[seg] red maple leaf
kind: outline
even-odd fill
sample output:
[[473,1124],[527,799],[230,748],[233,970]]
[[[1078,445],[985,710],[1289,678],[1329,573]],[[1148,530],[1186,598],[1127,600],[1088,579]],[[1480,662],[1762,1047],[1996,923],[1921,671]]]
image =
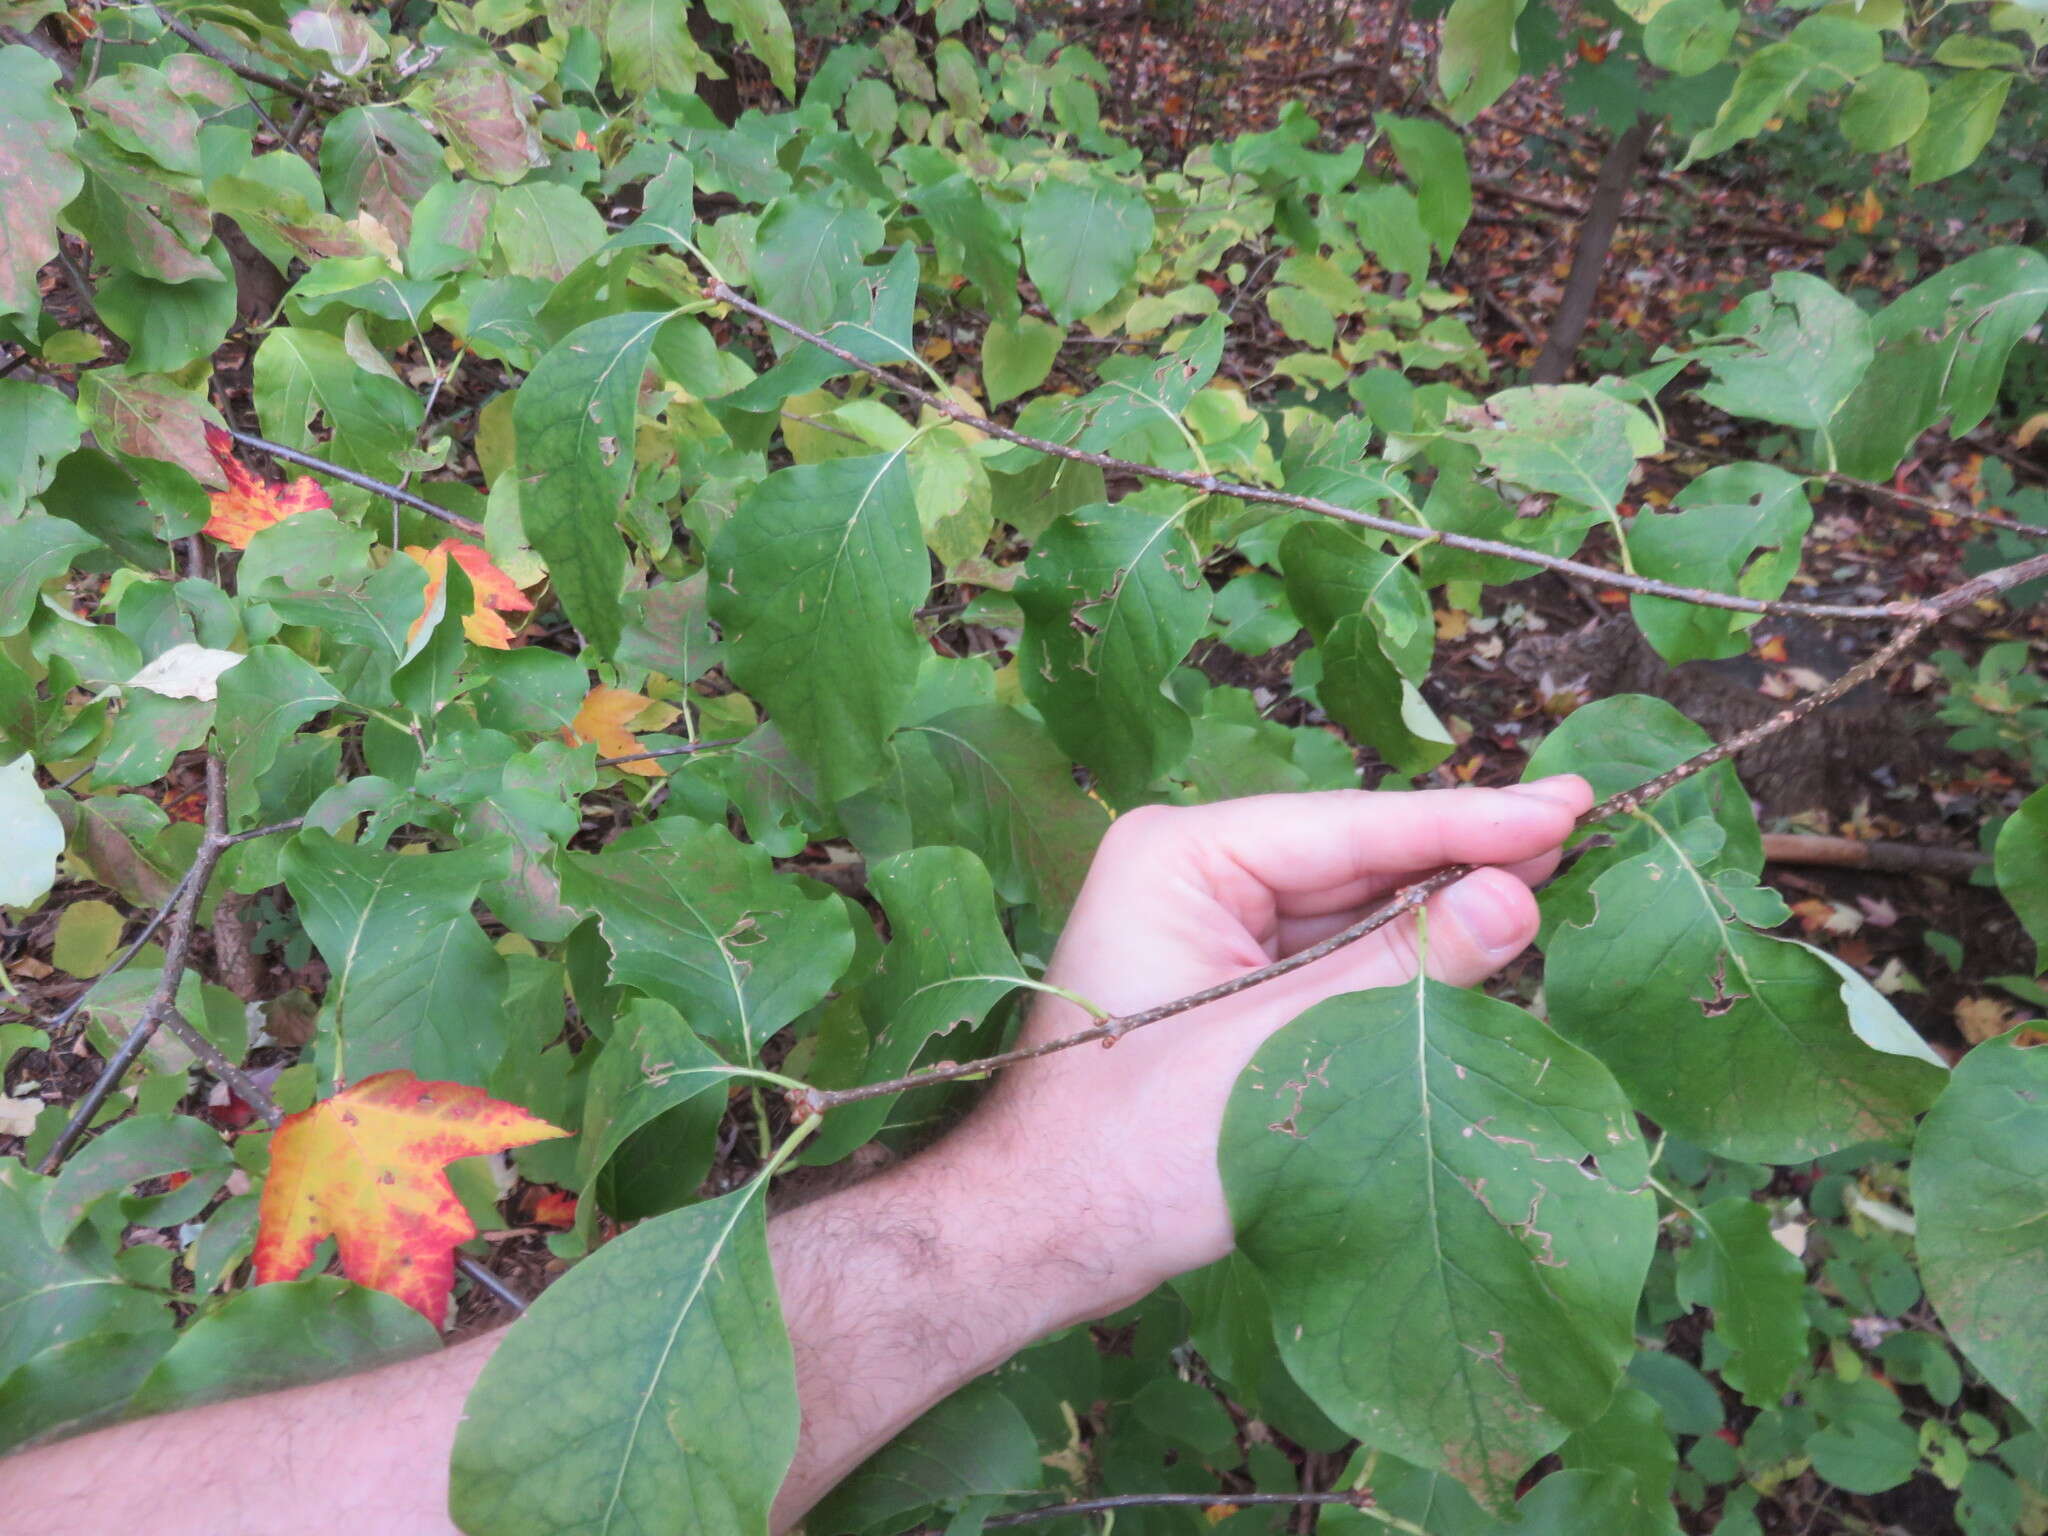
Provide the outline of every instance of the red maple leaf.
[[302,476],[288,483],[268,481],[233,455],[233,440],[226,431],[209,424],[205,429],[205,443],[227,481],[227,489],[210,493],[212,513],[201,531],[233,548],[245,550],[254,534],[302,511],[332,508],[327,492],[310,477]]
[[293,1279],[310,1263],[321,1238],[336,1236],[343,1272],[352,1281],[395,1295],[439,1328],[453,1281],[455,1248],[478,1231],[443,1172],[449,1162],[570,1134],[472,1086],[420,1080],[407,1070],[378,1073],[284,1120],[272,1138],[270,1171],[262,1193],[253,1263],[257,1283]]

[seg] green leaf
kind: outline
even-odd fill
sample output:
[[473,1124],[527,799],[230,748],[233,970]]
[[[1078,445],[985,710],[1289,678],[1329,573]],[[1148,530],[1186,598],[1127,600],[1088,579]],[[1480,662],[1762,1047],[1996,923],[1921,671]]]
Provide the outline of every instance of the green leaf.
[[579,327],[543,356],[512,400],[521,519],[526,537],[545,562],[566,613],[595,648],[609,656],[621,636],[620,594],[626,571],[626,551],[616,527],[617,515],[633,479],[639,391],[657,333],[670,314],[635,312],[599,318]]
[[1969,69],[1950,76],[1932,91],[1925,121],[1908,142],[1911,184],[1916,187],[1953,175],[1972,164],[1990,140],[2015,76],[2003,70]]
[[[798,1420],[794,1368],[768,1256],[760,1182],[725,1196],[642,1223],[601,1248],[544,1292],[491,1357],[469,1398],[453,1451],[449,1511],[462,1530],[494,1536],[560,1536],[597,1530],[766,1533],[769,1508],[796,1448]],[[602,1348],[593,1349],[593,1319],[603,1332]]]
[[1058,327],[1032,316],[1021,316],[1013,323],[995,321],[989,326],[983,342],[982,362],[984,382],[991,407],[1032,391],[1045,381],[1058,354],[1065,333]]
[[307,934],[329,968],[329,982],[321,1014],[321,1051],[330,1075],[356,1080],[382,1069],[407,1068],[424,1078],[482,1085],[505,1047],[502,1007],[506,985],[504,962],[470,913],[478,891],[493,862],[488,850],[475,847],[418,857],[339,842],[324,831],[309,828],[293,837],[280,856],[280,872],[297,905]]
[[1655,11],[1644,28],[1644,51],[1652,63],[1682,77],[1696,76],[1718,65],[1726,56],[1740,24],[1740,14],[1719,0],[1670,0]]
[[0,525],[0,637],[18,635],[28,624],[36,608],[42,584],[67,570],[77,555],[100,546],[100,540],[60,517],[41,514]]
[[808,1515],[805,1523],[821,1531],[864,1531],[907,1528],[930,1512],[982,1496],[1023,1492],[1041,1487],[1044,1474],[1036,1435],[1018,1408],[993,1378],[981,1378],[952,1394],[904,1429],[857,1468]]
[[1394,186],[1377,186],[1355,194],[1345,201],[1345,211],[1356,225],[1361,241],[1387,271],[1419,278],[1428,270],[1431,237],[1423,222],[1418,199],[1405,189]]
[[45,1348],[0,1380],[0,1451],[13,1451],[90,1429],[122,1416],[128,1399],[158,1360],[173,1346],[176,1336],[169,1325],[169,1313],[160,1313],[164,1325],[143,1332],[99,1331]]
[[466,171],[484,181],[507,185],[521,180],[529,169],[545,164],[530,92],[489,53],[465,50],[452,52],[407,98],[440,134]]
[[329,1274],[267,1284],[232,1295],[189,1327],[143,1381],[128,1406],[129,1414],[139,1417],[313,1383],[373,1369],[436,1350],[440,1335],[414,1309],[390,1296]]
[[235,1164],[219,1133],[195,1118],[166,1115],[139,1115],[123,1121],[102,1133],[66,1163],[43,1209],[44,1235],[52,1245],[61,1246],[93,1205],[110,1195],[126,1193],[137,1183],[185,1171],[199,1176],[199,1198],[208,1200]]
[[1147,784],[1184,758],[1193,737],[1189,717],[1163,686],[1207,625],[1210,596],[1199,555],[1171,501],[1135,496],[1122,502],[1084,508],[1060,520],[1035,544],[1014,592],[1027,617],[1018,657],[1022,686],[1063,750],[1095,771],[1112,801],[1128,804],[1140,799]]
[[116,271],[101,283],[95,300],[103,323],[130,345],[129,365],[139,370],[174,372],[213,352],[223,342],[237,315],[236,289],[233,281],[191,281],[171,285],[132,272]]
[[227,808],[231,826],[250,826],[259,806],[257,780],[270,769],[283,745],[299,727],[344,700],[327,679],[283,645],[259,646],[221,676],[218,686],[217,728],[227,785]]
[[515,276],[535,278],[559,285],[586,259],[603,247],[608,237],[603,217],[581,192],[558,182],[533,182],[506,189],[497,199],[492,212],[492,229],[508,271]]
[[[1559,1454],[1566,1467],[1612,1476],[1618,1473],[1631,1488],[1625,1496],[1616,1491],[1617,1502],[1625,1501],[1626,1509],[1619,1521],[1601,1520],[1599,1529],[1614,1536],[1678,1536],[1679,1528],[1671,1495],[1678,1453],[1657,1401],[1639,1388],[1623,1384],[1599,1419],[1572,1435]],[[1527,1508],[1517,1511],[1540,1530],[1543,1523],[1538,1511]],[[1577,1503],[1571,1513],[1579,1519],[1591,1516],[1584,1503]]]
[[1678,1299],[1685,1304],[1712,1308],[1715,1335],[1730,1353],[1719,1369],[1723,1379],[1755,1407],[1775,1405],[1807,1358],[1804,1265],[1772,1237],[1769,1207],[1744,1198],[1722,1199],[1694,1213],[1695,1239],[1680,1257],[1677,1276]]
[[[79,446],[82,428],[76,411],[58,390],[20,380],[0,380],[0,516],[13,520],[51,483],[61,461]],[[0,525],[2,531],[16,525],[11,521]],[[14,562],[10,559],[5,564],[12,571]],[[0,531],[0,540],[10,536]]]
[[[412,447],[424,410],[420,397],[390,373],[366,369],[339,338],[300,325],[272,330],[257,349],[254,367],[255,400],[266,437],[387,481],[398,478],[398,454]],[[332,435],[323,440],[311,430],[315,417],[323,417]]]
[[1838,90],[1872,71],[1882,62],[1883,46],[1880,30],[1869,22],[1829,13],[1808,18],[1784,41],[1770,44],[1749,55],[1711,125],[1694,135],[1680,168],[1719,153],[1764,131],[1776,117],[1799,113],[1814,92]]
[[198,113],[178,96],[159,69],[124,61],[113,74],[102,74],[80,93],[82,104],[99,118],[108,137],[125,150],[147,157],[168,171],[190,176],[202,174],[199,138],[201,123]]
[[0,1382],[42,1349],[102,1332],[147,1331],[160,1326],[165,1315],[162,1300],[129,1286],[121,1277],[113,1256],[90,1227],[63,1248],[52,1246],[44,1236],[48,1205],[55,1194],[55,1179],[37,1177],[12,1158],[0,1162]]
[[1445,17],[1437,64],[1437,79],[1449,114],[1459,125],[1467,124],[1498,99],[1519,76],[1521,66],[1515,30],[1526,0],[1454,0]]
[[[843,207],[815,195],[793,195],[777,199],[761,219],[755,241],[751,272],[765,306],[809,329],[820,330],[835,317],[851,287],[863,270],[864,258],[883,242],[883,223],[864,207]],[[774,333],[779,353],[800,344],[779,330]]]
[[1851,146],[1866,153],[1877,154],[1896,147],[1913,137],[1927,119],[1930,91],[1924,75],[1906,66],[1886,62],[1860,80],[1843,106],[1838,125]]
[[[869,888],[888,916],[892,937],[862,998],[872,1042],[863,1078],[872,1082],[903,1075],[917,1063],[929,1043],[951,1031],[976,1026],[1013,986],[1006,978],[1025,974],[1004,933],[989,875],[976,855],[959,847],[921,847],[869,865]],[[829,1161],[868,1142],[886,1121],[895,1095],[836,1110],[819,1139],[818,1161]]]
[[1264,1044],[1231,1094],[1219,1156],[1240,1250],[1266,1280],[1281,1351],[1297,1381],[1337,1424],[1373,1445],[1455,1476],[1485,1502],[1505,1510],[1527,1465],[1601,1415],[1633,1347],[1630,1322],[1655,1240],[1656,1216],[1633,1112],[1604,1068],[1521,1011],[1478,994],[1420,980],[1411,986],[1338,997],[1312,1008]]
[[1312,654],[1320,658],[1321,671],[1316,694],[1325,709],[1354,735],[1368,744],[1400,774],[1418,774],[1441,762],[1453,749],[1453,742],[1413,683],[1401,677],[1370,617],[1352,614],[1334,625]]
[[[682,1016],[664,1002],[636,996],[622,1010],[589,1073],[578,1162],[579,1184],[587,1191],[622,1148],[643,1128],[709,1093],[705,1162],[735,1072],[685,1024]],[[703,1175],[680,1184],[665,1209],[685,1203]]]
[[1285,576],[1287,600],[1294,614],[1320,643],[1347,617],[1369,617],[1387,655],[1405,678],[1419,683],[1427,675],[1434,652],[1434,619],[1428,595],[1407,564],[1377,547],[1379,536],[1333,521],[1318,519],[1300,523],[1283,536],[1277,558]]
[[791,25],[779,0],[705,0],[707,10],[714,19],[731,27],[737,38],[768,71],[772,81],[785,97],[795,101],[797,94],[794,81],[795,49]]
[[1995,847],[1994,871],[1999,890],[2016,914],[2036,947],[2036,971],[2048,969],[2048,788],[2042,788],[2027,797],[2000,830]]
[[35,316],[40,310],[39,272],[58,252],[56,215],[79,194],[85,178],[71,151],[77,135],[71,111],[52,90],[61,77],[55,65],[28,46],[10,45],[0,49],[0,141],[8,150],[0,160],[0,316]]
[[1752,294],[1723,320],[1719,333],[1734,344],[1704,349],[1696,355],[1715,378],[1699,390],[1700,399],[1733,415],[1822,431],[1860,382],[1873,357],[1870,320],[1855,303],[1818,277],[1802,273],[1778,273],[1768,293]]
[[1483,460],[1503,478],[1537,492],[1558,496],[1614,519],[1639,453],[1648,450],[1656,435],[1640,411],[1591,386],[1551,385],[1513,388],[1497,392],[1486,401],[1487,420],[1458,436],[1477,447]]
[[2023,1030],[1979,1044],[1965,1055],[1921,1128],[1913,1163],[1913,1189],[1922,1280],[1946,1330],[1974,1366],[2034,1423],[2048,1415],[2048,1219],[2048,1053],[2022,1045]]
[[[1802,479],[1770,464],[1744,463],[1715,466],[1691,481],[1680,493],[1669,512],[1645,508],[1631,524],[1630,547],[1637,572],[1647,577],[1766,601],[1781,598],[1797,571],[1803,540],[1813,518]],[[1632,594],[1631,612],[1645,637],[1668,663],[1732,657],[1746,653],[1755,616]]]
[[663,90],[682,95],[693,95],[698,76],[717,69],[689,30],[689,8],[666,0],[614,0],[604,14],[603,33],[613,84],[622,90],[636,93]]
[[1132,279],[1139,258],[1153,242],[1154,215],[1141,192],[1102,175],[1089,175],[1084,181],[1050,177],[1040,182],[1023,208],[1021,238],[1026,271],[1056,323],[1064,327],[1102,307]]
[[817,769],[827,798],[840,799],[873,784],[886,768],[886,740],[902,719],[925,647],[917,636],[912,616],[929,592],[929,569],[905,452],[783,468],[759,483],[716,536],[709,554],[711,613],[725,634],[728,673],[738,686],[765,705],[796,752]]
[[1469,220],[1473,209],[1472,185],[1462,140],[1441,124],[1427,119],[1407,119],[1380,112],[1374,122],[1387,136],[1402,171],[1414,185],[1421,224],[1439,253],[1447,257]]
[[876,857],[918,843],[950,842],[969,848],[982,859],[1006,902],[1037,902],[1048,926],[1062,920],[1070,907],[1110,816],[1100,801],[1083,793],[1074,782],[1071,759],[1048,738],[1043,727],[1012,709],[979,704],[950,711],[906,728],[895,739],[902,767],[885,788],[905,785],[907,825],[902,840],[889,840],[874,850]]
[[[972,180],[964,174],[952,174],[914,189],[910,199],[931,226],[942,274],[959,272],[975,285],[993,321],[1016,325],[1022,312],[1018,295],[1019,251],[1013,228],[1000,217]],[[862,82],[877,87],[885,97],[888,90],[877,82]],[[895,108],[891,99],[890,115],[893,126]]]
[[851,957],[853,941],[843,907],[827,890],[775,872],[766,850],[737,841],[723,826],[709,826],[673,815],[618,836],[599,854],[570,852],[561,859],[563,901],[597,917],[612,954],[611,977],[621,985],[637,987],[676,1007],[696,1032],[738,1065],[750,1062],[766,1039],[823,998]]
[[1979,427],[1996,405],[2010,354],[2048,310],[2048,259],[2028,248],[2007,246],[1977,252],[1929,277],[1878,313],[1870,323],[1876,358],[1854,391],[1838,408],[1829,430],[1838,446],[1842,471],[1859,477],[1887,479],[1924,431],[1950,413],[1950,434],[1958,437]]
[[1545,990],[1556,1029],[1603,1060],[1627,1089],[1635,1106],[1670,1132],[1726,1157],[1744,1161],[1799,1162],[1867,1140],[1910,1141],[1914,1116],[1940,1091],[1942,1074],[1926,1062],[1874,1049],[1856,1033],[1838,974],[1806,946],[1767,937],[1748,925],[1773,926],[1785,916],[1782,901],[1754,883],[1754,870],[1715,869],[1726,833],[1704,816],[1674,832],[1648,816],[1639,822],[1655,839],[1610,866],[1591,883],[1593,910],[1586,922],[1567,922],[1550,938]]
[[359,209],[367,209],[403,247],[411,239],[414,208],[430,189],[448,180],[438,144],[414,116],[395,107],[375,104],[348,108],[327,121],[321,133],[319,154],[322,185],[336,214],[351,219]]

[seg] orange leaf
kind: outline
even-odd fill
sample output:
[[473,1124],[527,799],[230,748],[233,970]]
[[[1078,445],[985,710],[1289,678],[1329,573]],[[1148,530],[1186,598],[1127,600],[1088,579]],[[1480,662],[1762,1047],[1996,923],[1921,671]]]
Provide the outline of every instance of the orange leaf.
[[495,610],[531,609],[533,605],[504,572],[497,567],[480,547],[452,538],[443,540],[431,550],[407,545],[403,551],[429,574],[422,612],[407,632],[409,646],[434,608],[446,579],[447,564],[451,554],[471,580],[474,599],[471,612],[462,618],[465,634],[474,645],[510,650],[513,636],[509,627]]
[[284,1120],[272,1138],[270,1171],[262,1193],[253,1262],[257,1283],[293,1279],[310,1263],[322,1238],[336,1236],[343,1272],[349,1279],[395,1296],[441,1327],[453,1281],[454,1249],[477,1231],[442,1170],[451,1162],[569,1134],[472,1086],[420,1080],[407,1070],[392,1070],[372,1076]]
[[1851,216],[1854,226],[1859,233],[1868,234],[1873,230],[1883,216],[1883,206],[1872,188],[1866,187],[1861,198],[1854,207]]
[[578,1202],[578,1195],[552,1186],[536,1189],[532,1203],[531,1223],[538,1226],[566,1229],[574,1227]]
[[1831,230],[1840,230],[1846,225],[1848,216],[1842,204],[1831,204],[1816,220],[1820,227]]
[[[629,756],[642,750],[641,744],[627,727],[629,722],[656,702],[643,695],[598,684],[589,691],[567,731],[572,743],[590,742],[597,746],[601,757]],[[666,776],[666,770],[657,759],[618,765],[621,771],[641,776]]]
[[201,531],[231,547],[245,550],[254,534],[302,511],[332,508],[327,494],[313,478],[302,476],[288,483],[267,481],[233,455],[233,439],[224,431],[210,424],[205,427],[206,445],[226,479],[227,489],[210,493],[212,513]]

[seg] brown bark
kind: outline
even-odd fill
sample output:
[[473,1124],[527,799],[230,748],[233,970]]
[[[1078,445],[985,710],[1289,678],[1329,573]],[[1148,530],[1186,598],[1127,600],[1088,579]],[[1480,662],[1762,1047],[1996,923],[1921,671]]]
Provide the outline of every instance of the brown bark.
[[1990,863],[1989,856],[1973,850],[1882,841],[1866,842],[1850,838],[1800,834],[1764,834],[1763,851],[1767,862],[1931,875],[1939,878],[1966,880],[1977,869]]
[[1554,384],[1562,381],[1572,366],[1591,313],[1606,258],[1619,224],[1623,203],[1633,183],[1644,152],[1656,128],[1656,119],[1640,113],[1632,126],[1614,140],[1602,164],[1580,231],[1566,288],[1544,348],[1530,371],[1533,384]]

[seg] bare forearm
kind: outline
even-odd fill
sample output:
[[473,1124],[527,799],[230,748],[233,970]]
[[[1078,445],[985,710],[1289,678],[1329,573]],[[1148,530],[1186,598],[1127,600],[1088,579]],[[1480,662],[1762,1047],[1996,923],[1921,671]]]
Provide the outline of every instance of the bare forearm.
[[[777,1529],[789,1527],[839,1479],[925,1409],[1043,1334],[1118,1304],[1114,1265],[1094,1246],[1073,1243],[1062,1214],[1003,1186],[998,1167],[976,1162],[969,1137],[771,1222],[770,1243],[797,1364],[803,1428],[796,1460],[774,1508]],[[499,1337],[495,1334],[362,1375],[112,1428],[0,1462],[0,1504],[24,1529],[75,1532],[148,1528],[159,1536],[211,1536],[224,1529],[447,1536],[448,1460],[465,1399]],[[190,1499],[165,1500],[171,1486],[194,1490]]]

